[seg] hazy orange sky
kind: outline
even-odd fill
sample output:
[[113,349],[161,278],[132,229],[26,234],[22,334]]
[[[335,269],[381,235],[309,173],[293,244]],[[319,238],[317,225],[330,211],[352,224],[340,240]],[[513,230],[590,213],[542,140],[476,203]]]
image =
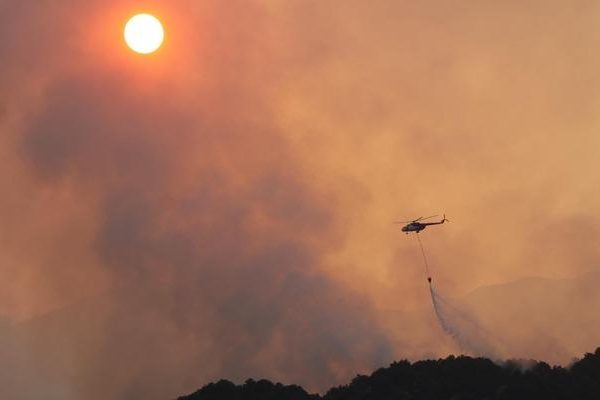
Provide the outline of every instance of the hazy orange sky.
[[[42,1],[0,0],[0,338],[1,370],[17,370],[20,378],[0,385],[8,398],[26,389],[50,399],[171,398],[218,378],[266,377],[319,390],[399,358],[437,357],[454,350],[434,321],[416,238],[402,234],[392,221],[445,212],[452,223],[422,232],[436,286],[447,296],[459,299],[478,288],[533,277],[569,279],[599,268],[600,169],[600,4],[588,1],[357,1],[270,0]],[[566,343],[567,327],[550,337],[562,351],[536,344],[534,320],[524,319],[508,357],[546,357],[561,363],[600,344],[594,334]],[[156,14],[167,28],[164,47],[153,56],[140,56],[127,49],[121,37],[126,19],[140,10]],[[489,324],[506,310],[502,303],[484,306]],[[557,306],[548,300],[531,312],[539,314]],[[600,334],[600,321],[590,320],[588,329]],[[577,315],[578,309],[566,304],[565,314]]]

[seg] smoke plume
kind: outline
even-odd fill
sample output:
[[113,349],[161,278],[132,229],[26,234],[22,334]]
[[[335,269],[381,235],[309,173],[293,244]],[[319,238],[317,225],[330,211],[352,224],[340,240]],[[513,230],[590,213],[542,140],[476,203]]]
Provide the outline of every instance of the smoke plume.
[[[143,4],[130,0],[0,1],[0,294],[0,398],[36,399],[168,398],[194,390],[210,380],[258,377],[301,384],[316,391],[396,359],[440,356],[452,351],[431,312],[415,243],[401,235],[390,221],[446,212],[452,223],[425,231],[432,277],[450,298],[458,298],[478,287],[536,276],[562,281],[598,267],[600,229],[597,111],[600,100],[597,4],[585,1],[481,2],[441,2],[272,0],[151,0]],[[576,304],[566,301],[558,309],[552,297],[526,298],[518,306],[541,316],[552,310],[579,317],[547,330],[547,320],[523,318],[506,346],[519,352],[505,357],[551,357],[559,363],[596,346],[600,322],[577,307],[596,293],[584,287]],[[166,45],[152,57],[138,57],[124,46],[121,32],[126,18],[139,10],[157,14],[166,26]],[[496,301],[485,303],[485,326],[500,330],[515,309]],[[447,326],[456,329],[455,312],[435,294],[436,308]],[[484,352],[466,336],[472,352]]]

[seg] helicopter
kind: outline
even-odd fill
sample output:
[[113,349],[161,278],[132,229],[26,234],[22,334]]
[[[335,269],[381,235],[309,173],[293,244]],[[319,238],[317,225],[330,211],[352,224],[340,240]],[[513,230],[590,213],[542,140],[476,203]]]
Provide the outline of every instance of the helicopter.
[[437,225],[442,224],[448,221],[444,213],[442,220],[438,222],[419,222],[425,220],[436,217],[439,215],[434,215],[427,217],[421,217],[417,219],[410,221],[396,221],[393,223],[400,224],[407,224],[400,229],[407,234],[411,232],[418,233],[423,230],[428,226],[433,225]]

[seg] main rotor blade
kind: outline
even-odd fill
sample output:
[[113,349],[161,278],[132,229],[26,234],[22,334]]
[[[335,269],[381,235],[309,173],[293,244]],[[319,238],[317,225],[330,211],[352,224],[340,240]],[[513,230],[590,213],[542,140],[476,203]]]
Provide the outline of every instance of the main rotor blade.
[[439,216],[440,215],[431,215],[433,216],[429,216],[424,218],[422,217],[417,220],[418,221],[425,219],[428,219]]
[[[412,223],[420,221],[424,217],[419,217],[419,218],[411,220],[403,221],[394,221],[394,223],[399,223],[405,224]],[[430,218],[429,216],[428,218]]]

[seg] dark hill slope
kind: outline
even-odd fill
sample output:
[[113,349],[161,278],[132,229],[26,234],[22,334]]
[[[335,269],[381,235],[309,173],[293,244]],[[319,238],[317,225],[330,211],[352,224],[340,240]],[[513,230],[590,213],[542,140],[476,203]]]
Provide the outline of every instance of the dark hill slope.
[[223,399],[232,400],[295,400],[319,400],[321,396],[308,394],[305,390],[298,386],[293,385],[289,386],[285,386],[279,383],[275,384],[267,380],[253,381],[255,380],[249,380],[243,385],[238,386],[227,380],[222,380],[216,383],[211,383],[192,395],[181,397],[178,400],[195,400],[199,399],[206,400],[219,400]]
[[600,347],[592,354],[586,354],[584,358],[574,363],[570,368],[552,367],[542,362],[523,362],[509,361],[503,364],[497,364],[485,358],[457,357],[451,356],[445,359],[414,362],[402,361],[378,370],[370,376],[358,376],[348,385],[331,389],[325,396],[311,395],[298,386],[286,386],[263,380],[257,381],[249,380],[243,385],[237,386],[227,380],[211,384],[188,396],[180,397],[179,400],[356,400],[534,400],[539,399],[564,400],[596,400],[600,399]]

